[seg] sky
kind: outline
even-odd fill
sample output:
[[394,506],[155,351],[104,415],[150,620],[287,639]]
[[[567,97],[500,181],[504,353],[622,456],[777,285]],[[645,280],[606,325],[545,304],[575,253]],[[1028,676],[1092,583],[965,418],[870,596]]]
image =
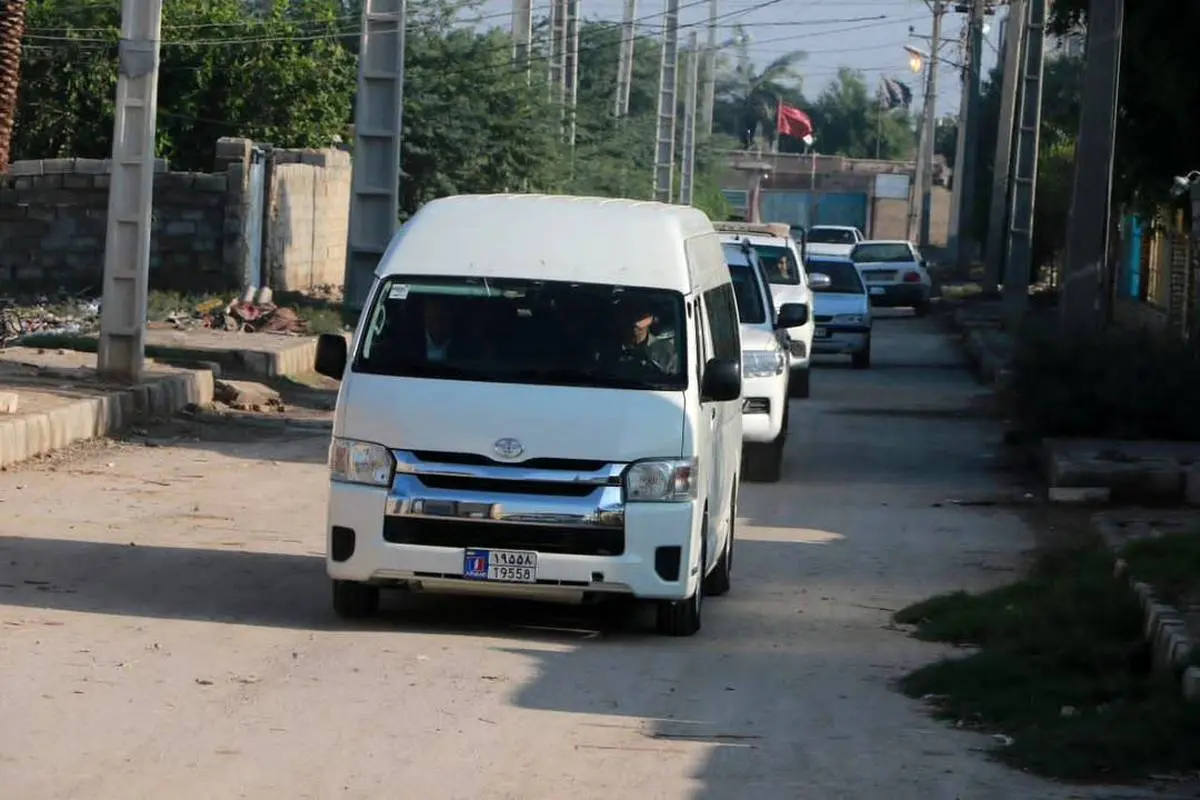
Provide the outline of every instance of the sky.
[[[908,83],[914,92],[914,104],[919,104],[923,96],[923,78],[912,74],[904,47],[907,43],[928,53],[933,15],[922,0],[719,0],[718,42],[733,36],[735,25],[742,24],[751,38],[749,49],[753,63],[760,68],[784,53],[800,49],[808,54],[798,67],[806,96],[814,99],[843,66],[861,70],[870,84],[884,77],[894,77]],[[937,114],[956,113],[962,92],[957,70],[943,61],[938,73]],[[680,22],[681,26],[681,42],[694,28],[705,42],[709,0],[680,0]],[[959,43],[967,15],[950,11],[944,19],[942,37],[953,41],[943,45],[943,60],[961,62]],[[580,0],[583,17],[594,20],[619,21],[622,15],[623,0]],[[987,19],[990,30],[985,36],[984,76],[996,63],[999,43],[999,22],[1006,9]],[[641,24],[660,30],[664,0],[639,0],[636,18]],[[486,0],[481,11],[490,24],[504,25],[504,13],[511,8],[511,0]],[[533,0],[535,20],[546,15],[550,0]]]

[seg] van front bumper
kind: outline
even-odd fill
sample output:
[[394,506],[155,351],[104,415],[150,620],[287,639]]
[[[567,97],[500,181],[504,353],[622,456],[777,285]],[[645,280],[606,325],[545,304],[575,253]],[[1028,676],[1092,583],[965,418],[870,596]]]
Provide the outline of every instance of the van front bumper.
[[813,327],[795,327],[787,330],[789,341],[788,355],[790,369],[795,370],[809,368],[811,359]]
[[763,443],[774,442],[781,432],[787,400],[788,374],[782,373],[778,375],[743,378],[742,421],[744,442]]
[[[569,600],[584,592],[624,594],[639,598],[680,600],[691,596],[699,587],[700,516],[694,503],[637,503],[605,507],[607,525],[584,524],[564,513],[560,525],[549,522],[568,505],[584,498],[454,491],[427,488],[411,475],[398,475],[391,489],[332,481],[328,509],[326,567],[332,579],[442,591],[518,595]],[[536,583],[512,583],[466,578],[465,555],[467,548],[529,550],[537,552]],[[621,487],[598,488],[593,499],[620,497]],[[546,522],[532,524],[509,519],[538,517],[537,508]],[[615,552],[613,556],[561,551],[570,549]],[[488,516],[464,516],[486,507],[496,509]],[[526,543],[539,541],[544,550]]]

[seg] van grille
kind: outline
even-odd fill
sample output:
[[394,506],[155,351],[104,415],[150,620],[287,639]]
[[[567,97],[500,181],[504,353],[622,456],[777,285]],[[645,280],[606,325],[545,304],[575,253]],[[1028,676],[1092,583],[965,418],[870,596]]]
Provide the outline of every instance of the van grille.
[[477,454],[434,451],[410,451],[412,455],[420,461],[436,463],[477,466],[500,466],[504,467],[517,466],[527,469],[532,469],[589,472],[597,471],[605,467],[608,462],[572,459],[552,458],[535,458],[519,462],[502,462]]
[[581,528],[414,518],[389,516],[384,518],[383,537],[388,543],[458,548],[513,549],[549,553],[595,556],[618,556],[623,554],[625,547],[624,529]]

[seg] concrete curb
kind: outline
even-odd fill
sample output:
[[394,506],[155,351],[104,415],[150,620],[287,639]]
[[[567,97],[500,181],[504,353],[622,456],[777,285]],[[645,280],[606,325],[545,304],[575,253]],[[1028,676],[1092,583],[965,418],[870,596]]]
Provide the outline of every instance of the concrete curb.
[[206,370],[189,370],[162,376],[137,386],[96,397],[78,400],[45,413],[25,415],[9,420],[0,419],[0,468],[63,448],[71,444],[119,432],[143,418],[174,415],[190,404],[204,405],[213,402],[213,374]]
[[[1118,557],[1115,569],[1116,577],[1125,579],[1143,609],[1144,621],[1143,636],[1150,645],[1154,668],[1162,673],[1173,675],[1179,680],[1181,693],[1188,702],[1200,702],[1200,667],[1194,665],[1194,658],[1200,651],[1188,632],[1182,614],[1174,607],[1162,601],[1149,584],[1135,579],[1130,573],[1126,562]],[[1107,518],[1093,518],[1092,525],[1110,550],[1115,551],[1118,539],[1114,523]]]

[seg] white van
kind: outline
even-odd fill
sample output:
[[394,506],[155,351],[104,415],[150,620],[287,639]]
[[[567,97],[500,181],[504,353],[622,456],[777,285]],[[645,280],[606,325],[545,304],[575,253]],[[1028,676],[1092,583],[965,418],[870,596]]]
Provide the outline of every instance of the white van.
[[428,204],[398,231],[382,258],[352,345],[336,334],[319,339],[317,371],[341,379],[333,430],[327,561],[336,613],[349,618],[374,614],[382,587],[523,594],[557,600],[617,593],[657,601],[659,631],[688,636],[700,629],[702,597],[729,589],[742,436],[739,322],[734,293],[718,236],[706,215],[692,208],[626,200],[530,195],[482,195],[444,198]]

